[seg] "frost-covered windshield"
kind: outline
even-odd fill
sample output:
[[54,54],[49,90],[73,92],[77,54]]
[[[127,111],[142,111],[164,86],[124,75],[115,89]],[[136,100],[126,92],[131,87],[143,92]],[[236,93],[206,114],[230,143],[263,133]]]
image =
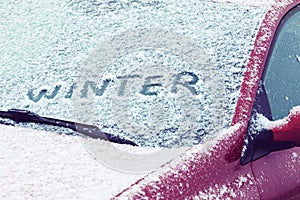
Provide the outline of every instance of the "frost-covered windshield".
[[129,139],[142,146],[164,146],[169,147],[198,144],[208,136],[230,125],[233,116],[246,63],[254,42],[256,32],[265,13],[261,8],[205,1],[140,0],[132,1],[111,1],[89,0],[11,1],[5,0],[0,9],[0,37],[1,85],[0,110],[6,110],[13,108],[29,110],[43,116],[64,119],[98,126],[101,130]]

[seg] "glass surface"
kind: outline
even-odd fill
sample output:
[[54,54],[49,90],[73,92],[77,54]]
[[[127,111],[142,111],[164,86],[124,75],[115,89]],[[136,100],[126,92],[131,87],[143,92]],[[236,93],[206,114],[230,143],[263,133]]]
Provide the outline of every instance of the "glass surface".
[[293,106],[300,105],[300,12],[298,11],[288,18],[285,22],[281,29],[275,42],[274,48],[268,65],[264,80],[264,83],[270,106],[273,120],[281,119],[287,116],[290,110]]
[[266,12],[266,8],[255,7],[202,0],[182,1],[155,1],[151,0],[139,1],[51,0],[13,1],[7,0],[1,3],[0,12],[0,87],[1,91],[0,102],[0,110],[7,110],[13,108],[29,110],[43,116],[62,119],[95,125],[105,132],[127,138],[142,146],[189,146],[204,141],[205,137],[231,125],[244,73],[257,31]]

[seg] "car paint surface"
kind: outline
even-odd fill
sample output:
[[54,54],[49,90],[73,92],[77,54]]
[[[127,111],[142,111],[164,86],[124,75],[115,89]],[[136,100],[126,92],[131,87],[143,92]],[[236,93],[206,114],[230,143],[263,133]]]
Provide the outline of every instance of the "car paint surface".
[[116,199],[122,199],[126,198],[133,199],[199,199],[223,199],[227,198],[248,199],[258,199],[259,195],[250,165],[240,166],[238,161],[240,149],[235,149],[243,143],[241,137],[243,124],[238,124],[220,134],[218,139],[211,142],[206,143],[204,147],[200,145],[194,147],[184,154],[178,163],[171,163],[163,172],[160,170],[151,174],[139,181],[129,189],[116,196]]
[[[239,160],[243,146],[243,142],[259,82],[273,37],[282,17],[292,8],[300,3],[300,1],[274,1],[261,25],[256,38],[255,44],[248,63],[234,117],[232,121],[232,127],[221,134],[220,138],[215,138],[211,140],[211,144],[205,144],[205,147],[196,147],[192,148],[186,152],[178,163],[173,163],[165,165],[161,170],[150,174],[116,196],[115,199],[121,199],[125,198],[134,199],[237,199],[300,199],[300,184],[299,180],[300,174],[299,166],[300,162],[300,148],[294,148],[282,151],[272,153],[254,162],[240,167]],[[236,3],[239,1],[231,1]]]

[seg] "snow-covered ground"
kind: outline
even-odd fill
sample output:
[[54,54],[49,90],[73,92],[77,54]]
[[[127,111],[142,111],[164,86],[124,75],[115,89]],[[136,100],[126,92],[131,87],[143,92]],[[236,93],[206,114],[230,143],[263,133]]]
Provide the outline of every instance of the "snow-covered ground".
[[[83,199],[81,200],[89,199],[109,199],[129,186],[138,179],[145,175],[141,173],[137,174],[130,174],[111,169],[103,165],[92,156],[86,150],[82,142],[85,138],[75,136],[73,137],[54,133],[22,128],[18,128],[10,126],[0,125],[0,199]],[[107,143],[99,140],[102,146]]]

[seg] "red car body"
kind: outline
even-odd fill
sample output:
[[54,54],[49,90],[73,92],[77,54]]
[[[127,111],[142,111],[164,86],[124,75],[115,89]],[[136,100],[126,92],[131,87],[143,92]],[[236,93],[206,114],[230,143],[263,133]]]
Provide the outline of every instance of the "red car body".
[[194,147],[189,150],[181,157],[180,161],[172,164],[167,164],[161,170],[151,173],[114,197],[114,199],[214,199],[300,199],[300,147],[295,147],[290,149],[274,152],[244,166],[240,165],[239,161],[244,143],[244,140],[258,86],[270,48],[275,32],[283,16],[287,13],[300,2],[297,0],[285,1],[277,0],[266,15],[257,34],[255,44],[249,60],[240,92],[240,97],[237,104],[234,117],[232,121],[232,127],[219,135],[217,140],[209,141],[203,146],[202,144]]

